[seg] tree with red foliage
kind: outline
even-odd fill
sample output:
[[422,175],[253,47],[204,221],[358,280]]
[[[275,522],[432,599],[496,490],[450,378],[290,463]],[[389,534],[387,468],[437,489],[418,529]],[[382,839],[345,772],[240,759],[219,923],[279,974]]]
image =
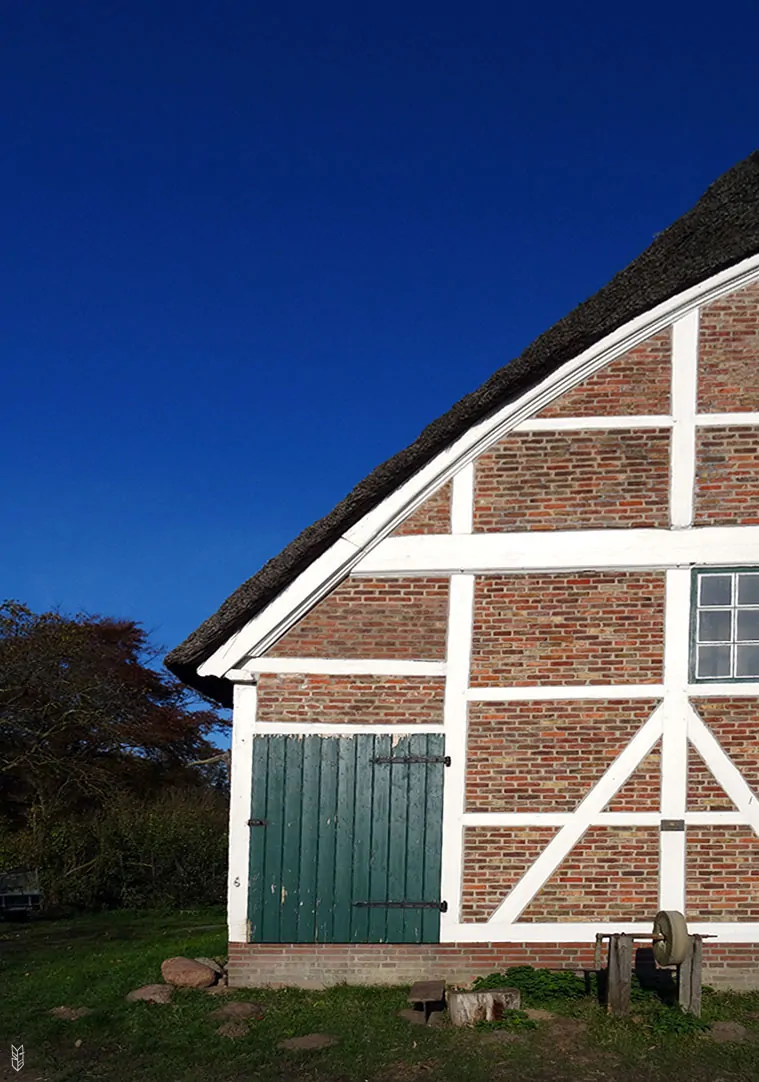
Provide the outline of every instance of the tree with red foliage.
[[9,824],[28,822],[31,812],[48,822],[60,815],[100,807],[117,791],[148,797],[169,787],[223,786],[224,766],[196,765],[198,760],[213,759],[219,749],[212,744],[212,731],[230,725],[169,674],[150,667],[157,654],[150,651],[146,633],[137,622],[78,614],[72,618],[53,611],[37,614],[18,602],[0,604],[0,810]]

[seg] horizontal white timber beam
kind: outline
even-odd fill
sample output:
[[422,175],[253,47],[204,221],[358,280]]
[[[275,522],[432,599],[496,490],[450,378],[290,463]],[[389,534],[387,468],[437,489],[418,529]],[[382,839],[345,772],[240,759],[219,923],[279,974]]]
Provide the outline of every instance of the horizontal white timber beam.
[[[464,825],[470,827],[505,827],[562,826],[572,820],[575,812],[466,812],[463,816]],[[600,812],[590,821],[590,826],[649,827],[659,827],[662,820],[667,818],[657,811],[648,812]],[[718,825],[722,826],[741,825],[749,825],[748,820],[741,812],[724,811],[685,812],[684,819],[686,825]]]
[[514,432],[541,432],[595,430],[672,428],[673,422],[672,417],[668,415],[616,415],[614,416],[557,417],[532,418],[524,421],[517,425]]
[[229,670],[226,675],[228,679],[244,681],[258,674],[303,674],[399,676],[444,677],[446,672],[445,661],[435,661],[392,659],[331,659],[300,657],[268,657],[247,659],[240,669]]
[[613,700],[661,698],[664,693],[664,686],[660,684],[634,684],[596,685],[562,685],[494,686],[470,687],[467,692],[468,701],[495,702],[522,701],[579,700]]
[[413,724],[402,722],[394,724],[366,724],[338,723],[272,722],[256,721],[253,727],[253,735],[325,735],[348,736],[359,734],[390,735],[411,734],[444,734],[444,724],[423,723]]
[[737,413],[722,413],[704,414],[696,415],[695,422],[697,427],[717,427],[740,426],[759,426],[759,413],[755,412],[739,412]]
[[[651,935],[654,913],[648,922],[543,923],[505,922],[482,923],[461,923],[449,926],[443,935],[441,929],[441,942],[489,944],[511,943],[567,943],[594,942],[597,934],[607,935],[621,933],[646,936]],[[688,922],[688,929],[691,934],[714,936],[711,943],[759,943],[759,922]]]
[[526,571],[688,567],[703,564],[747,564],[759,562],[759,526],[718,527],[679,529],[624,529],[495,533],[480,533],[469,535],[430,535],[391,537],[384,540],[355,566],[354,574],[389,574],[399,576],[414,574],[493,573],[509,571]]
[[759,682],[753,681],[736,681],[729,683],[723,683],[717,682],[711,683],[707,681],[699,684],[688,685],[687,690],[688,696],[694,698],[722,697],[739,698],[743,697],[750,698],[759,696]]

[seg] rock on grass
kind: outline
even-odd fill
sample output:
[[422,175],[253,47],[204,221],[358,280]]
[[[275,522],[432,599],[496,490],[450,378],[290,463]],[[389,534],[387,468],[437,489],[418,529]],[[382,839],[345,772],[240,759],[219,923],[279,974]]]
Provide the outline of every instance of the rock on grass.
[[171,1001],[173,994],[173,986],[166,984],[154,984],[143,986],[128,993],[125,999],[129,1002],[142,1001],[165,1004]]
[[279,1042],[278,1047],[287,1050],[311,1050],[329,1047],[337,1043],[337,1039],[329,1035],[317,1033],[313,1033],[299,1037],[290,1038]]
[[216,983],[217,973],[206,964],[184,957],[173,957],[164,961],[161,966],[161,973],[166,982],[175,986],[193,988],[204,988]]

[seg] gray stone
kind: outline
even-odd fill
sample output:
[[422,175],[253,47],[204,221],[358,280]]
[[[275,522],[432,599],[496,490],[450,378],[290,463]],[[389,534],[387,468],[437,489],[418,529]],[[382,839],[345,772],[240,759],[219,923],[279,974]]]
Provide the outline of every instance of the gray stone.
[[265,1010],[261,1004],[242,1001],[233,1001],[212,1012],[211,1017],[222,1019],[250,1019],[261,1020],[265,1015]]
[[216,982],[217,975],[213,969],[203,963],[184,957],[174,957],[164,961],[161,966],[162,976],[166,982],[176,986],[194,988],[203,988],[212,985]]
[[203,957],[194,958],[194,961],[206,966],[218,975],[220,976],[224,974],[224,968],[214,959]]
[[742,1043],[747,1039],[748,1033],[747,1029],[740,1023],[733,1021],[716,1021],[710,1027],[708,1032],[712,1040],[718,1043]]
[[316,1033],[298,1037],[290,1038],[279,1042],[278,1047],[287,1050],[311,1050],[325,1048],[337,1044],[337,1039],[329,1035]]
[[228,1038],[236,1039],[245,1036],[248,1031],[248,1026],[244,1021],[238,1020],[231,1020],[219,1026],[215,1033]]
[[55,1017],[69,1021],[75,1021],[92,1013],[91,1009],[86,1007],[73,1008],[66,1006],[60,1006],[50,1010],[48,1013]]
[[426,1025],[425,1015],[423,1011],[407,1008],[399,1011],[397,1015],[407,1021],[415,1024]]
[[440,1027],[446,1025],[448,1021],[447,1013],[444,1011],[432,1011],[429,1015],[427,1024],[431,1027]]
[[153,984],[144,986],[134,990],[127,994],[126,999],[129,1002],[142,1001],[165,1004],[171,1001],[173,994],[173,986],[166,984]]

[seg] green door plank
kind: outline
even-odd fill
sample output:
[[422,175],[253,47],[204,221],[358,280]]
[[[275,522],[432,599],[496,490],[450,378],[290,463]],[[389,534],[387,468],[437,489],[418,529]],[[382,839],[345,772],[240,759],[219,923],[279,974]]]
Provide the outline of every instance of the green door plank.
[[[388,900],[388,887],[389,827],[391,771],[394,768],[378,767],[375,763],[372,811],[372,831],[370,851],[370,879],[369,900],[375,902]],[[369,909],[369,921],[368,942],[387,942],[387,923],[388,909],[378,908]],[[375,737],[375,756],[388,757],[391,753],[391,737],[383,735]]]
[[375,737],[371,735],[356,736],[354,828],[354,840],[352,876],[350,941],[358,943],[369,942],[369,909],[354,907],[353,902],[369,900],[372,823],[372,811],[374,792],[375,767],[371,761],[375,753]]
[[283,818],[282,861],[280,891],[280,940],[285,943],[298,941],[299,885],[303,791],[303,738],[299,736],[287,736],[285,742],[283,793]]
[[346,737],[335,741],[338,745],[338,766],[337,789],[333,918],[333,941],[338,942],[351,942],[352,902],[352,870],[354,858],[354,811],[356,796],[356,753],[359,737]]
[[263,905],[262,933],[264,942],[280,942],[280,908],[283,829],[284,774],[286,737],[275,736],[269,738],[267,789],[266,828],[250,828],[260,830],[265,840],[263,889],[264,893]]
[[[423,894],[424,900],[441,900],[441,859],[443,792],[445,767],[441,764],[432,764],[428,767],[425,816],[426,830],[424,849]],[[438,910],[426,909],[422,911],[422,942],[439,942],[440,914]],[[444,752],[444,738],[442,734],[430,734],[427,738],[427,755],[443,756]]]
[[[377,764],[376,769],[389,775],[389,810],[387,876],[387,896],[391,901],[417,900],[408,893],[406,884],[408,791],[410,774],[423,772],[428,768],[423,764]],[[388,908],[386,920],[386,942],[396,943],[404,942],[405,918],[409,910]],[[395,742],[391,740],[390,755],[394,757],[406,757],[410,754],[409,739],[404,737]]]
[[259,736],[253,742],[251,819],[266,820],[266,827],[250,827],[249,913],[251,940],[261,942],[436,942],[439,938],[439,910],[419,909],[355,908],[355,901],[439,901],[444,769],[442,763],[373,763],[374,757],[442,756],[445,744],[441,735],[412,734],[398,737],[368,734],[349,736]]
[[338,751],[340,738],[327,737],[322,740],[320,791],[319,795],[317,888],[316,909],[316,941],[321,942],[332,942],[334,897],[336,816],[337,807]]
[[[250,827],[250,856],[248,905],[249,931],[251,942],[262,941],[263,932],[262,923],[263,918],[264,884],[265,827]],[[264,737],[252,737],[252,780],[251,819],[265,820],[267,816],[268,739]]]
[[298,924],[296,942],[314,942],[316,937],[316,903],[319,819],[319,789],[320,783],[322,738],[310,735],[303,739],[302,807],[301,814],[302,828],[301,837]]
[[[417,900],[425,900],[424,865],[425,834],[428,826],[426,819],[426,799],[427,777],[434,766],[417,765],[409,768],[409,778],[406,844],[407,851],[405,897]],[[404,926],[403,933],[405,942],[422,942],[423,910],[404,910]],[[426,734],[413,734],[408,743],[408,754],[418,756],[429,755]]]

